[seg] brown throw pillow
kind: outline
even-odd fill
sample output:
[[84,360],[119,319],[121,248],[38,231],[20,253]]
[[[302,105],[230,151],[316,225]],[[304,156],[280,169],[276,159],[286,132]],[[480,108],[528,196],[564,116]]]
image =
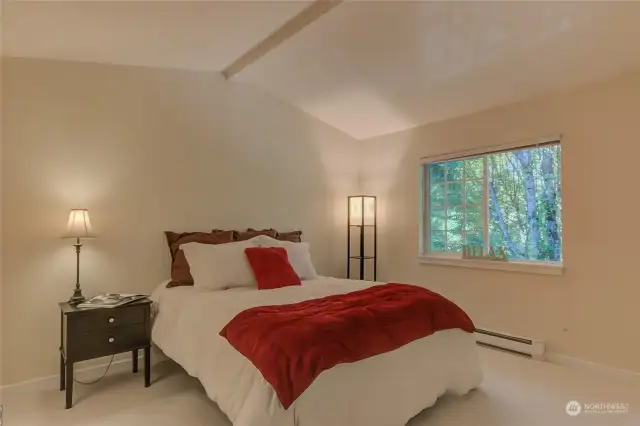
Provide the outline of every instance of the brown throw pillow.
[[213,229],[211,232],[215,234],[221,233],[225,233],[225,237],[228,233],[231,233],[233,237],[233,240],[236,241],[237,237],[238,231],[234,230],[229,230]]
[[218,231],[209,233],[203,232],[192,232],[178,233],[167,231],[165,233],[172,258],[171,275],[171,280],[166,287],[169,288],[180,286],[192,286],[194,283],[187,260],[183,251],[179,248],[183,244],[194,242],[205,244],[221,244],[233,242],[234,235],[234,231]]
[[289,232],[282,232],[284,233],[278,232],[276,238],[276,239],[282,241],[288,241],[297,243],[301,242],[301,239],[302,231],[293,231]]
[[245,231],[236,231],[236,241],[241,241],[248,240],[257,236],[264,235],[275,239],[277,235],[277,231],[274,229],[269,229],[257,230],[249,228]]

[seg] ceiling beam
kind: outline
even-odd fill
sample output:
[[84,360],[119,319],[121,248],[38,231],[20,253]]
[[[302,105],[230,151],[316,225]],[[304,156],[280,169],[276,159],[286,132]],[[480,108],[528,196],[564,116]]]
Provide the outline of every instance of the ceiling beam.
[[254,46],[228,66],[222,72],[223,76],[228,80],[243,70],[296,34],[328,12],[343,2],[345,0],[316,0],[281,26],[260,42]]

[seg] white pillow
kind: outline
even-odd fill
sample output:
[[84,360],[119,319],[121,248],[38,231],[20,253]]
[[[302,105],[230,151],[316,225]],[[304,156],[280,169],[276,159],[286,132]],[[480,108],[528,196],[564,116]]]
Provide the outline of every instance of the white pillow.
[[261,247],[274,247],[281,246],[281,241],[275,239],[271,237],[264,235],[258,235],[258,236],[251,238],[249,241]]
[[285,241],[281,241],[282,246],[286,249],[290,263],[302,281],[303,280],[316,280],[318,277],[311,259],[310,250],[310,244],[307,242],[303,242],[297,243]]
[[195,288],[205,290],[222,290],[235,287],[256,287],[257,284],[245,254],[245,249],[257,245],[251,241],[238,242],[216,245],[212,244],[188,243],[181,246],[189,265]]
[[250,240],[262,247],[283,247],[287,252],[290,264],[291,264],[294,270],[301,280],[313,280],[318,279],[318,276],[313,265],[310,254],[310,244],[306,242],[302,242],[296,243],[288,241],[280,241],[267,236],[258,236]]
[[245,241],[248,241],[260,247],[269,247],[280,246],[280,241],[265,235],[259,235],[257,236]]

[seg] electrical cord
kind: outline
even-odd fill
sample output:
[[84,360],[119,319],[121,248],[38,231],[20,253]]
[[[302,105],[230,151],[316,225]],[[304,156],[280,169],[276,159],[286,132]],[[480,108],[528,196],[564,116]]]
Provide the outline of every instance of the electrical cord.
[[96,383],[103,379],[107,374],[112,364],[115,355],[112,355],[110,360],[103,375],[97,379],[93,381],[87,382],[83,382],[76,379],[74,373],[74,382],[84,385],[91,385]]

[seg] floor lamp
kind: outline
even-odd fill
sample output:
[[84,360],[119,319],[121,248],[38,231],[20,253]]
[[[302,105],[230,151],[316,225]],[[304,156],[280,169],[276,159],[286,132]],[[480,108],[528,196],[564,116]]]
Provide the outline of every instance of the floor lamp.
[[[348,196],[348,231],[347,278],[351,278],[351,260],[355,259],[359,261],[359,279],[364,281],[365,273],[365,261],[373,261],[373,280],[376,281],[377,277],[377,200],[375,196],[359,195],[361,196]],[[371,228],[373,232],[373,254],[369,256],[365,255],[365,228]],[[351,255],[351,237],[352,229],[359,231],[359,255]]]

